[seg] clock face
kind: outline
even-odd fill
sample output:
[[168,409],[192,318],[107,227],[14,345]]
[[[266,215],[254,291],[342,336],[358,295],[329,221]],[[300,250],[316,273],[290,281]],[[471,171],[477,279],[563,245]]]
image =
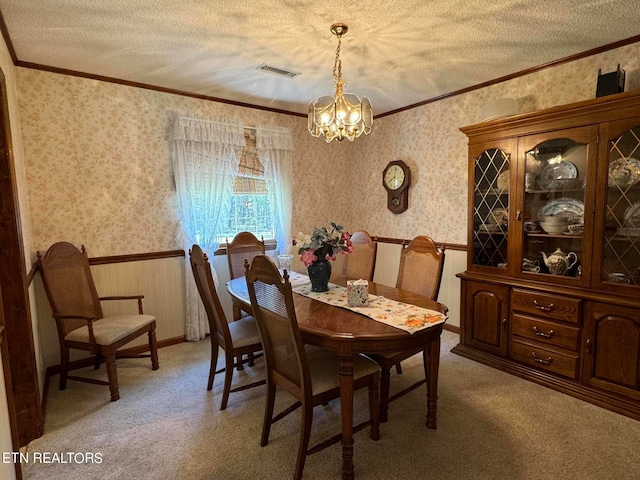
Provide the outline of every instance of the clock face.
[[400,188],[404,182],[405,176],[404,170],[398,165],[392,165],[386,172],[384,178],[385,185],[391,190],[396,190]]

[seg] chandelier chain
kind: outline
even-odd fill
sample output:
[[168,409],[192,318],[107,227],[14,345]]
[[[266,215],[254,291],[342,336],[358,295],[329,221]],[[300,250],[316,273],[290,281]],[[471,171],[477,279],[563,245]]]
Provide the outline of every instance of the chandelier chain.
[[[340,57],[341,47],[341,35],[337,35],[338,39],[338,45],[336,50],[336,54],[333,71],[333,75],[336,82],[336,83],[342,78],[341,71],[341,61],[339,57]],[[336,74],[336,69],[338,73]]]

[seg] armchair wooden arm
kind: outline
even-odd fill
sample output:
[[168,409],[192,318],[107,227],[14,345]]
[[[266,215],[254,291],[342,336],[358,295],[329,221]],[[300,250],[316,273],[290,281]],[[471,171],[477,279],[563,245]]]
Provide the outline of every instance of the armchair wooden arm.
[[134,299],[138,301],[138,312],[139,314],[143,314],[142,300],[144,297],[144,295],[133,295],[131,296],[117,296],[99,297],[100,302],[101,301],[120,300],[132,300]]

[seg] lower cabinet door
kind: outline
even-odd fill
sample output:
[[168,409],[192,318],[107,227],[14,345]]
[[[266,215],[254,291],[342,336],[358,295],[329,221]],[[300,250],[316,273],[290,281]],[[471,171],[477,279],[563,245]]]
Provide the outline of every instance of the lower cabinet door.
[[599,388],[640,400],[640,309],[596,302],[587,302],[583,338],[583,382]]
[[462,294],[465,302],[464,311],[464,344],[491,353],[502,356],[507,356],[508,340],[509,288],[505,286],[496,285],[472,281],[462,281]]

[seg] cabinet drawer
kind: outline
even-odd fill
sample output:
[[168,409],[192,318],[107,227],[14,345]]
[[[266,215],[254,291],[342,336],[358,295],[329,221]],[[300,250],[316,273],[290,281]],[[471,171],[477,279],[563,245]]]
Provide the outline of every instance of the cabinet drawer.
[[571,378],[577,378],[579,358],[577,354],[563,353],[514,339],[511,340],[511,357],[516,360],[534,367]]
[[536,341],[539,343],[571,350],[578,351],[580,328],[546,321],[533,317],[513,313],[511,327],[511,334],[517,336]]
[[580,322],[580,312],[581,300],[574,298],[523,290],[513,289],[511,297],[511,306],[512,310],[526,313],[532,313],[538,316],[579,324]]

